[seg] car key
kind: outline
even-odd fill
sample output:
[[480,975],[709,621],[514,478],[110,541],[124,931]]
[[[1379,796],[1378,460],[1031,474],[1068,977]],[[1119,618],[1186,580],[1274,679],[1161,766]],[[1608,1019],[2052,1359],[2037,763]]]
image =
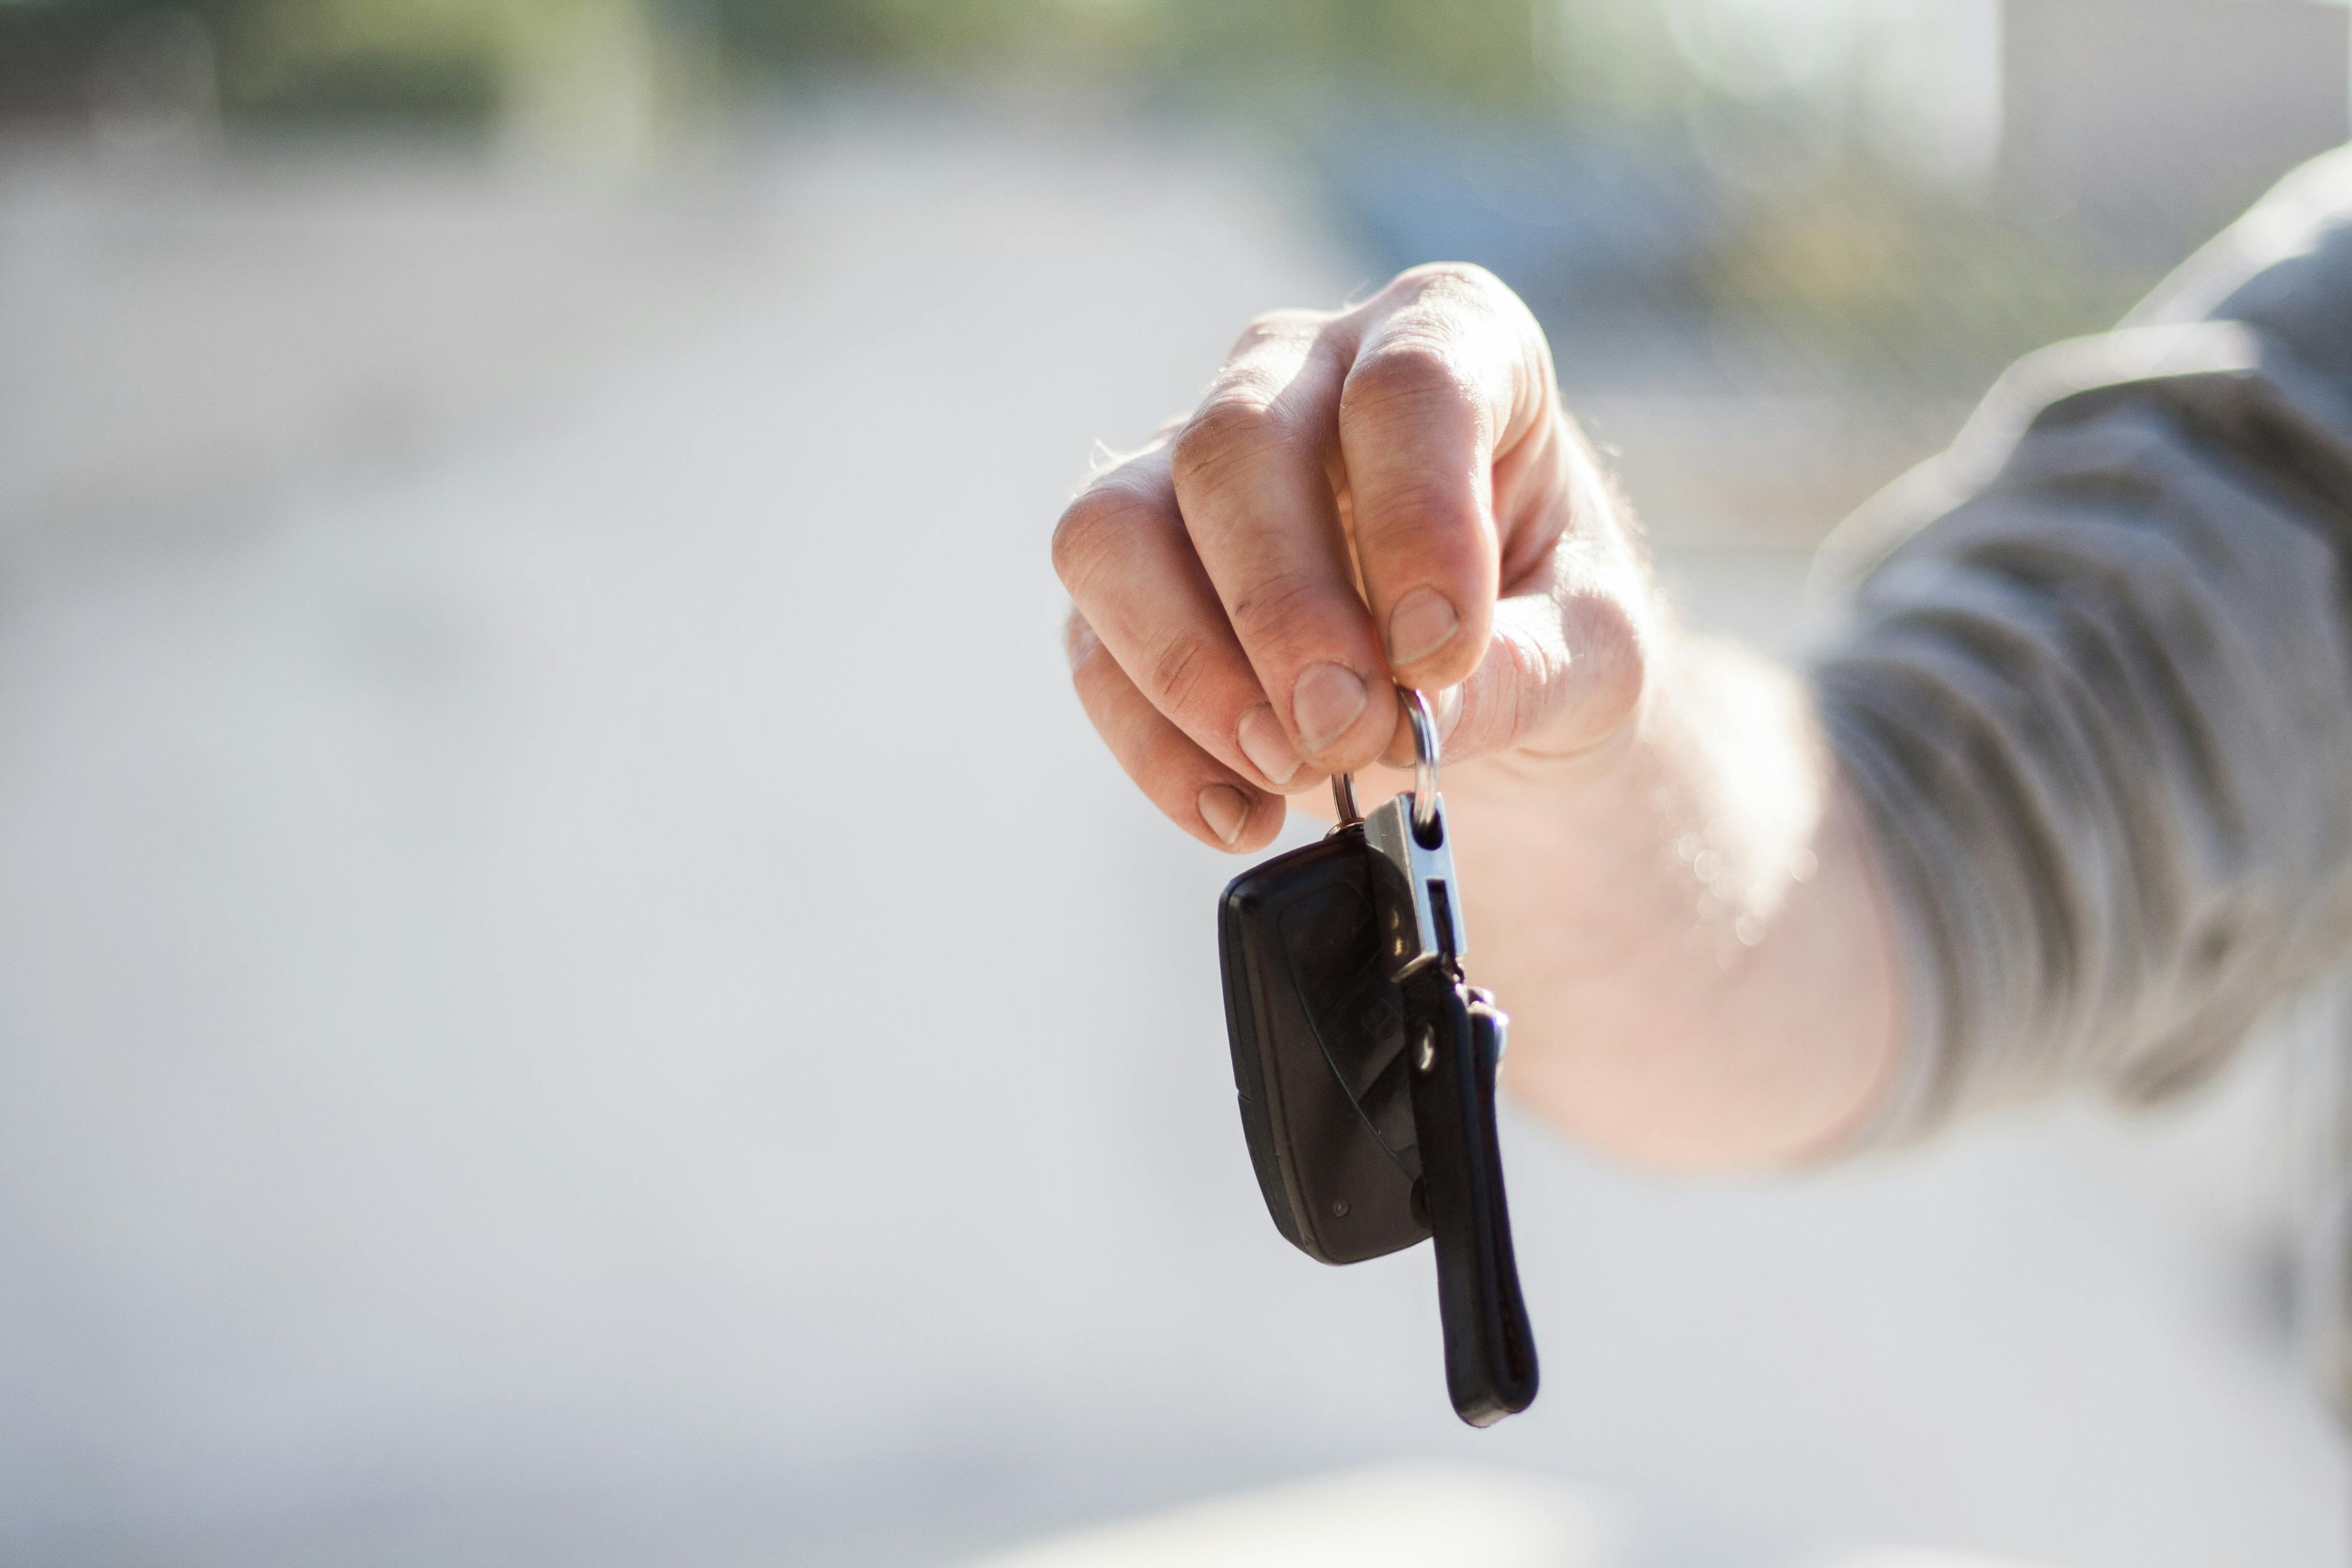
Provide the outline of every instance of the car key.
[[1280,856],[1234,879],[1220,901],[1220,945],[1231,1049],[1247,1147],[1271,1215],[1280,1234],[1318,1260],[1337,1265],[1360,1261],[1413,1245],[1431,1235],[1412,1199],[1421,1171],[1405,1057],[1403,998],[1380,952],[1366,832],[1343,780],[1335,782],[1342,822],[1317,844]]
[[1341,823],[1320,843],[1274,859],[1234,879],[1221,903],[1220,935],[1229,1032],[1246,1140],[1268,1208],[1283,1236],[1320,1261],[1347,1264],[1435,1237],[1449,1394],[1464,1421],[1484,1426],[1528,1406],[1538,1388],[1537,1358],[1517,1276],[1494,1115],[1495,1076],[1506,1042],[1507,1017],[1462,977],[1464,937],[1437,773],[1438,746],[1425,699],[1404,692],[1416,742],[1416,789],[1359,820],[1347,777],[1333,781]]

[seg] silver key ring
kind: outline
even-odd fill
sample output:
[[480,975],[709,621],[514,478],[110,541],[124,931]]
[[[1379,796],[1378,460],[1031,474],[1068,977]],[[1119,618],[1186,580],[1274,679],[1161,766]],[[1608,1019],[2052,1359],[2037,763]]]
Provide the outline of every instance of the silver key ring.
[[1339,825],[1343,827],[1363,820],[1354,795],[1352,774],[1342,773],[1332,776],[1331,784]]
[[[1399,686],[1398,691],[1404,703],[1414,739],[1414,822],[1417,828],[1426,831],[1435,824],[1439,792],[1440,745],[1433,711],[1425,696],[1418,690]],[[1362,819],[1355,797],[1351,773],[1339,773],[1332,780],[1333,798],[1341,826]]]
[[1426,831],[1435,825],[1439,794],[1440,745],[1432,708],[1422,691],[1399,687],[1400,693],[1407,701],[1406,710],[1413,733],[1415,752],[1414,821],[1416,828]]

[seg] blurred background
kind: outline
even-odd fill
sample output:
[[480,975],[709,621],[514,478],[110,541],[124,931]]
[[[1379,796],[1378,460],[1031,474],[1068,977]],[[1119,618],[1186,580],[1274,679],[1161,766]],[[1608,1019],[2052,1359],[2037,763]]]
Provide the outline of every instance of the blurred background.
[[1570,398],[1614,459],[1694,619],[1791,649],[1807,635],[1809,552],[1851,507],[1943,442],[2009,357],[2102,326],[2284,171],[2347,136],[2352,12],[2289,0],[0,0],[0,1560],[14,1564],[1496,1563],[1627,1568],[2032,1562],[2078,1568],[2342,1563],[2352,1552],[2342,1440],[2298,1366],[2296,1251],[2326,1009],[2304,1005],[2216,1089],[2154,1118],[2063,1105],[1970,1129],[1936,1149],[1767,1184],[1670,1184],[1603,1165],[1516,1118],[1505,1129],[1546,1397],[1494,1432],[1460,1428],[1444,1403],[1427,1257],[1320,1269],[1266,1223],[1234,1115],[1210,922],[1229,865],[1161,824],[1095,746],[1063,679],[1046,535],[1095,443],[1132,444],[1192,399],[1248,316],[1360,294],[1417,260],[1479,260],[1525,293],[1552,331]]

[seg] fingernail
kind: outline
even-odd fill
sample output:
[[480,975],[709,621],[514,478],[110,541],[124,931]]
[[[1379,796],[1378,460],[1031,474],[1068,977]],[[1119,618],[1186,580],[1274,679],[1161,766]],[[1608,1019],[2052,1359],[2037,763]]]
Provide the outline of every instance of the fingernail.
[[1451,603],[1436,590],[1424,586],[1410,591],[1391,612],[1388,638],[1390,662],[1398,666],[1410,665],[1436,652],[1453,638],[1459,627],[1459,616]]
[[1441,742],[1449,739],[1459,723],[1464,707],[1464,687],[1457,685],[1441,691],[1435,705],[1435,718],[1437,733]]
[[1307,752],[1321,751],[1339,738],[1369,704],[1369,691],[1362,679],[1351,670],[1332,663],[1312,665],[1298,679],[1294,689],[1294,721]]
[[1219,784],[1205,787],[1198,794],[1197,805],[1203,821],[1228,847],[1235,843],[1246,820],[1250,805],[1240,791],[1229,785]]
[[1276,787],[1287,782],[1298,770],[1301,761],[1269,706],[1262,703],[1248,710],[1238,726],[1238,742],[1242,752]]

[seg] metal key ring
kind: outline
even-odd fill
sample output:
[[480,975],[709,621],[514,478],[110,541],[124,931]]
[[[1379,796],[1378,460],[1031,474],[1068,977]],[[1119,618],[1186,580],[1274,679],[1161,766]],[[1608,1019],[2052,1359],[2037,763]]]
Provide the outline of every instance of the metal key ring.
[[1433,714],[1426,697],[1419,690],[1399,687],[1400,695],[1406,700],[1406,711],[1414,735],[1414,820],[1416,828],[1425,832],[1435,825],[1439,791],[1440,746]]
[[[1427,832],[1435,823],[1439,787],[1440,745],[1432,710],[1425,696],[1418,690],[1399,686],[1398,692],[1404,701],[1414,739],[1414,821],[1417,828]],[[1350,773],[1333,775],[1332,785],[1335,807],[1341,826],[1360,820]]]
[[1339,826],[1344,826],[1363,820],[1355,797],[1351,773],[1342,773],[1332,775],[1331,784]]

